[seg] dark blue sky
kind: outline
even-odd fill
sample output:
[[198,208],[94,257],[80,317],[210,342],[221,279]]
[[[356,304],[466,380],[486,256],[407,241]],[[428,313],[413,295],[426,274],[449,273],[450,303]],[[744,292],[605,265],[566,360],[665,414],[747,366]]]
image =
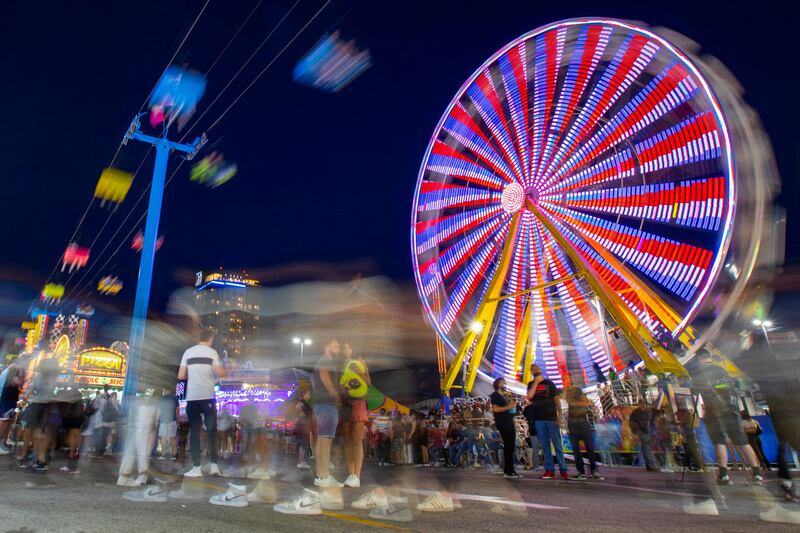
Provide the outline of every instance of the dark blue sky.
[[[190,183],[185,165],[167,189],[161,227],[166,243],[157,256],[153,304],[159,309],[177,283],[175,271],[223,266],[262,268],[298,261],[343,261],[373,258],[383,273],[401,281],[412,279],[409,243],[410,208],[420,160],[439,117],[460,85],[485,59],[510,40],[545,23],[564,18],[603,15],[669,27],[692,38],[725,63],[746,89],[746,100],[759,112],[775,148],[784,185],[781,203],[792,206],[800,200],[797,77],[795,23],[761,4],[757,12],[733,9],[730,3],[666,2],[347,2],[336,0],[323,13],[211,133],[209,143],[239,165],[239,176],[215,191]],[[57,260],[91,196],[101,169],[109,163],[122,135],[202,4],[202,1],[143,1],[131,2],[4,2],[0,10],[0,61],[4,82],[0,87],[0,148],[3,164],[2,193],[5,223],[0,225],[0,269],[14,267],[31,274],[32,289],[37,289]],[[338,29],[372,51],[374,66],[340,94],[324,94],[292,83],[291,68],[324,32]],[[257,0],[212,1],[175,61],[205,72]],[[209,77],[207,95],[198,107],[203,111],[292,2],[264,2]],[[304,0],[203,121],[209,125],[324,2]],[[127,298],[132,296],[139,257],[125,245],[102,273],[119,275],[126,283]],[[92,251],[98,254],[141,193],[150,175],[144,171]],[[88,245],[106,220],[108,211],[93,207],[77,238]],[[134,171],[145,154],[144,146],[128,146],[116,166]],[[788,243],[790,256],[797,256],[797,225],[790,209]],[[137,220],[144,207],[143,201],[131,219]],[[128,224],[108,251],[115,249]]]

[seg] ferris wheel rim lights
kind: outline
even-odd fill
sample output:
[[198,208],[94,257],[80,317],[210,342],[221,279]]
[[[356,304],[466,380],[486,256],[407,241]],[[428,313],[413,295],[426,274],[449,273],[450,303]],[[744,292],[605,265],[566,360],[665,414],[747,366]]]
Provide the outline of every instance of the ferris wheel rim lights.
[[[698,83],[716,122],[720,146],[725,152],[723,157],[719,157],[726,186],[725,196],[721,201],[727,201],[718,243],[714,247],[715,255],[705,274],[696,279],[703,282],[693,294],[691,304],[672,330],[672,335],[679,335],[695,316],[717,278],[730,245],[736,202],[736,191],[735,168],[728,123],[713,89],[704,75],[690,57],[667,39],[641,26],[617,19],[597,17],[562,20],[541,26],[514,39],[494,53],[471,74],[449,102],[437,124],[427,145],[418,174],[412,208],[411,245],[415,279],[420,297],[427,317],[434,318],[439,315],[432,308],[429,296],[425,291],[420,266],[420,256],[416,226],[419,221],[421,192],[437,140],[451,114],[470,89],[489,67],[497,64],[500,59],[512,49],[533,38],[551,31],[572,26],[599,25],[619,28],[634,35],[638,34],[662,48],[688,70],[693,80]],[[525,189],[514,181],[506,185],[501,194],[502,209],[508,217],[518,212],[526,200],[538,204],[540,196],[545,203],[549,193],[546,182],[543,187],[538,178],[535,186]],[[436,333],[454,353],[458,349],[438,319],[431,319],[431,323]],[[436,284],[443,283],[443,277],[435,260],[433,267],[428,273],[435,277]],[[491,379],[485,373],[478,369],[478,375]],[[523,193],[521,203],[518,195],[519,191]]]

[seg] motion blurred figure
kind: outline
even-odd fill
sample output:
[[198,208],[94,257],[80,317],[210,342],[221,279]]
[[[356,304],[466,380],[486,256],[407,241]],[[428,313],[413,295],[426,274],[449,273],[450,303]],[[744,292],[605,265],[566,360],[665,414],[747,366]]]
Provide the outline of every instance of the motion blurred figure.
[[332,442],[336,435],[336,430],[338,423],[339,409],[343,403],[338,391],[337,360],[341,351],[338,340],[334,340],[328,342],[324,349],[324,353],[315,366],[312,374],[313,408],[317,426],[317,441],[315,453],[316,461],[316,477],[314,485],[326,488],[341,485],[329,472],[330,455]]
[[365,361],[361,358],[354,359],[351,344],[345,341],[343,348],[344,361],[340,383],[348,396],[344,400],[342,412],[343,413],[342,430],[345,443],[345,459],[349,474],[344,483],[346,486],[355,488],[360,487],[360,479],[364,458],[364,449],[363,444],[365,428],[365,423],[369,420],[365,396],[371,381]]
[[795,331],[788,330],[775,334],[771,334],[769,344],[764,334],[748,333],[742,340],[743,351],[736,363],[758,385],[761,393],[769,405],[770,415],[779,444],[777,452],[778,472],[784,497],[790,501],[796,502],[800,500],[786,460],[786,455],[790,448],[796,450],[800,449],[800,370],[800,342]]
[[193,467],[183,475],[190,477],[202,477],[200,427],[204,423],[207,431],[207,443],[210,457],[209,474],[219,476],[216,428],[217,417],[215,395],[215,380],[225,376],[225,369],[221,366],[218,354],[212,347],[214,336],[213,330],[206,328],[201,331],[199,343],[187,350],[183,355],[178,374],[178,380],[187,380],[186,393],[186,411],[190,428],[190,449]]
[[721,484],[730,484],[730,477],[728,473],[728,441],[734,446],[744,461],[750,465],[754,480],[760,484],[763,480],[755,453],[749,444],[743,429],[738,402],[732,382],[725,370],[715,364],[712,354],[707,349],[701,349],[696,353],[701,367],[694,378],[695,386],[702,396],[705,408],[705,421],[709,436],[714,446],[719,469],[717,481]]

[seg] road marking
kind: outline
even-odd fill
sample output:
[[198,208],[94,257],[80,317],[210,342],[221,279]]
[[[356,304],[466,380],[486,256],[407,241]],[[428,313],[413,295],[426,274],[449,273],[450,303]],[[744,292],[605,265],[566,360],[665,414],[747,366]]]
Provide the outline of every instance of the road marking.
[[322,515],[341,520],[348,521],[368,526],[384,529],[390,529],[400,531],[412,532],[414,530],[372,520],[362,518],[347,514],[335,513],[328,511],[323,511]]

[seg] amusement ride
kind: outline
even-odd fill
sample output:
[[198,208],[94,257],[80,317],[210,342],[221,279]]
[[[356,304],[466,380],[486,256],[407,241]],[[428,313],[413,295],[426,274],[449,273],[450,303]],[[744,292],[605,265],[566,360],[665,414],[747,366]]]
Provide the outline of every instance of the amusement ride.
[[[594,385],[603,372],[624,370],[632,361],[642,361],[653,374],[687,374],[682,361],[696,349],[699,334],[693,324],[720,295],[721,272],[734,260],[740,265],[733,285],[741,286],[753,270],[761,227],[742,231],[736,212],[740,183],[753,175],[745,163],[739,176],[738,143],[733,141],[727,112],[738,115],[742,105],[737,95],[724,94],[724,108],[706,76],[703,62],[646,27],[612,19],[574,19],[549,24],[513,40],[489,58],[462,85],[437,124],[422,161],[413,202],[411,239],[414,273],[426,317],[438,336],[443,393],[452,389],[461,375],[461,387],[469,393],[478,377],[488,381],[503,376],[516,392],[523,392],[534,363],[559,387]],[[761,190],[749,199],[741,215],[763,212],[767,192]],[[737,367],[719,353],[726,368],[735,374]]]

